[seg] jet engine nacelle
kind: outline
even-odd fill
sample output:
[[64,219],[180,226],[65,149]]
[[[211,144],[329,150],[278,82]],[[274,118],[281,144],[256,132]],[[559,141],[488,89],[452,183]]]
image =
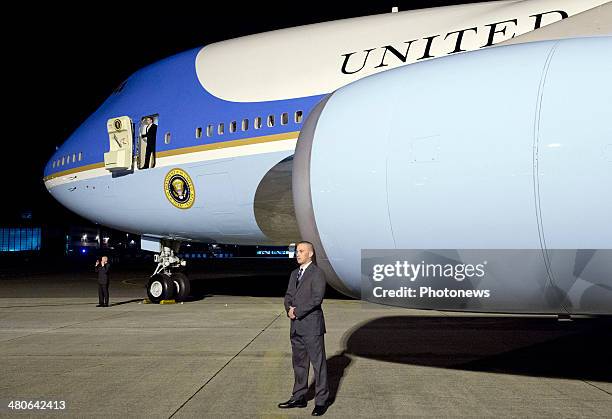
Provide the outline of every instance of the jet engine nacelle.
[[[494,48],[402,67],[359,80],[332,93],[313,110],[301,132],[293,162],[293,197],[301,237],[314,243],[319,264],[326,272],[329,283],[343,293],[357,297],[361,294],[361,249],[412,249],[416,258],[425,249],[499,249],[507,260],[507,271],[493,273],[494,280],[484,286],[491,289],[492,298],[466,301],[415,300],[414,307],[475,311],[562,313],[612,313],[612,36],[533,43]],[[526,251],[538,257],[525,264]]]

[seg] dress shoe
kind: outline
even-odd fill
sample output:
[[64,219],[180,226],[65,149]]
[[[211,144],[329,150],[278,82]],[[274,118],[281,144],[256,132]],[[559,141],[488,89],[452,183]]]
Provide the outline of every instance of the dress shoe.
[[298,399],[296,400],[292,399],[288,400],[288,401],[281,403],[278,404],[278,407],[283,409],[288,408],[304,408],[308,405],[305,399]]
[[99,304],[97,305],[95,306],[97,307],[103,307],[103,305]]
[[312,416],[320,416],[324,415],[328,408],[328,405],[315,405],[315,407],[312,412]]

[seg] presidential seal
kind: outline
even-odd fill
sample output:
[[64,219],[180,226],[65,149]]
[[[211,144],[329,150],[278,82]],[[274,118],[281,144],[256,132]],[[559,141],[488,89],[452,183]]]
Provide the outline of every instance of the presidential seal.
[[181,169],[176,168],[168,172],[164,181],[164,190],[167,198],[171,204],[180,209],[187,209],[193,206],[195,198],[195,190],[193,182],[187,173]]

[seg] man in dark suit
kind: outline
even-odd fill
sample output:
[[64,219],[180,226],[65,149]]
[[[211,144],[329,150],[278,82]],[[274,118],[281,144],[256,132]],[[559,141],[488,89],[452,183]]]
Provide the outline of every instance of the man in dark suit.
[[143,168],[153,167],[155,155],[156,145],[156,138],[157,126],[154,122],[152,117],[147,116],[143,118],[143,132],[141,136],[146,144],[145,157]]
[[109,299],[109,275],[110,265],[108,262],[108,256],[102,256],[101,260],[96,260],[95,270],[98,274],[98,287],[99,303],[96,307],[108,307]]
[[297,244],[296,257],[300,267],[291,273],[287,291],[284,300],[284,304],[287,315],[291,320],[290,325],[290,338],[292,349],[292,361],[294,373],[294,384],[292,396],[288,401],[278,405],[279,408],[302,408],[307,406],[306,395],[308,388],[308,375],[311,362],[315,375],[315,407],[312,412],[312,416],[321,416],[327,411],[329,392],[324,337],[326,331],[324,317],[321,306],[324,296],[326,285],[324,273],[315,263],[316,259],[313,246],[310,242],[303,241]]

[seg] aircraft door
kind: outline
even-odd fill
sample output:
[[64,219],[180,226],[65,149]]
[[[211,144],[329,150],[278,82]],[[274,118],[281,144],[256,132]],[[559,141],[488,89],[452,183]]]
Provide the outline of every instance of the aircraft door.
[[156,149],[158,118],[158,114],[150,115],[142,117],[139,125],[137,147],[137,164],[139,169],[154,168],[156,161]]
[[131,120],[128,116],[122,116],[109,119],[107,122],[107,130],[109,138],[109,151],[104,154],[104,168],[112,172],[116,171],[131,170],[133,162],[133,124]]

